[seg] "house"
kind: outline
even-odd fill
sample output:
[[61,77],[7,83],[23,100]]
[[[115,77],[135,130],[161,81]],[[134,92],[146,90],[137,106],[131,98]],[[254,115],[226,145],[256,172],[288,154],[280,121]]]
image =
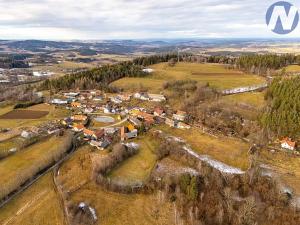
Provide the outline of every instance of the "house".
[[71,117],[72,120],[77,121],[86,121],[88,119],[87,116],[83,115],[75,115]]
[[136,138],[138,136],[138,132],[137,129],[135,129],[131,131],[130,132],[128,128],[123,126],[121,129],[121,141],[127,140],[129,139]]
[[62,130],[59,128],[52,128],[54,129],[49,129],[47,132],[49,135],[57,133],[58,133]]
[[191,127],[191,126],[182,122],[180,122],[177,124],[177,128],[182,129],[190,129]]
[[54,99],[50,101],[51,104],[62,105],[68,104],[68,101],[66,100],[56,99]]
[[94,109],[90,107],[89,108],[85,108],[84,111],[84,113],[89,114],[94,112]]
[[80,108],[82,106],[81,103],[77,102],[72,102],[71,105],[71,107],[76,108]]
[[101,96],[97,96],[92,99],[95,101],[103,101],[103,97]]
[[146,68],[142,70],[143,72],[148,73],[153,73],[154,71],[155,70],[150,68]]
[[105,134],[113,135],[114,134],[118,131],[118,128],[112,128],[114,127],[110,128],[104,128],[104,129]]
[[165,114],[164,110],[159,107],[156,107],[154,110],[154,115],[160,117],[165,116]]
[[183,111],[177,111],[177,113],[175,114],[173,114],[173,119],[180,121],[185,121],[187,117],[187,113]]
[[138,131],[139,130],[135,129],[127,133],[126,134],[126,139],[130,139],[135,138],[138,136]]
[[95,147],[100,150],[104,150],[106,148],[111,144],[108,140],[100,141],[95,141],[93,140],[89,142],[91,146]]
[[83,129],[83,134],[84,132],[85,137],[93,137],[94,133],[94,131],[87,129]]
[[287,149],[293,151],[295,150],[296,146],[296,142],[294,142],[289,138],[284,138],[281,142],[281,147],[285,149]]
[[136,118],[134,117],[130,117],[129,120],[131,123],[137,127],[140,127],[142,124],[142,122]]
[[104,137],[105,133],[106,132],[102,129],[100,130],[96,130],[92,136],[94,139],[98,140]]
[[73,122],[73,119],[72,119],[68,117],[69,118],[65,118],[64,121],[63,119],[61,123],[66,126],[70,126]]
[[68,97],[74,98],[79,96],[80,93],[74,92],[70,92],[68,93],[64,93],[65,96]]
[[86,128],[81,124],[77,124],[73,126],[73,130],[76,132],[80,132],[84,130]]
[[164,95],[158,94],[148,94],[148,95],[150,99],[150,101],[159,102],[161,102],[166,101],[166,97]]
[[135,127],[131,124],[128,125],[128,129],[131,133],[131,131],[135,130]]
[[137,114],[137,117],[146,121],[154,121],[154,116],[148,113],[139,111]]
[[30,138],[34,137],[34,133],[27,131],[22,131],[21,136],[22,137],[26,139],[30,139]]
[[143,100],[148,100],[146,101],[150,100],[150,99],[147,93],[135,93],[134,95],[134,99],[135,98]]
[[118,96],[120,100],[125,101],[130,101],[132,96],[133,95],[126,94],[122,94]]
[[120,100],[118,96],[114,97],[112,97],[110,98],[111,102],[115,103],[116,104],[121,104],[122,102],[121,98]]
[[176,127],[176,122],[173,120],[168,118],[167,117],[165,121],[166,125],[167,125],[171,127]]

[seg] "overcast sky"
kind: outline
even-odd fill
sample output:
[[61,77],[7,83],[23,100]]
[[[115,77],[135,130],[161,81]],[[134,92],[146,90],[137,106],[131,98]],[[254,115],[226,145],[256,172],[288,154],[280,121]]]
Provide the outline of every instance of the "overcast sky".
[[[156,38],[176,38],[233,37],[282,37],[269,31],[265,23],[265,14],[268,7],[276,1],[264,0],[8,0],[0,0],[0,39],[55,39],[59,40],[66,39],[133,39]],[[300,24],[299,28],[287,37],[300,37]],[[297,8],[300,8],[300,2],[294,1],[288,1],[294,3]]]

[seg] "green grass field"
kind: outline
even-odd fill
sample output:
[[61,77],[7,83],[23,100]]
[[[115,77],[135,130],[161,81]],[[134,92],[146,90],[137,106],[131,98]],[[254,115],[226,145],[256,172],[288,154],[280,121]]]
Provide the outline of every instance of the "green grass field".
[[212,86],[218,89],[226,89],[244,86],[254,85],[264,83],[265,81],[263,78],[255,75],[248,75],[236,70],[232,70],[226,69],[223,65],[215,64],[207,64],[185,63],[178,63],[175,67],[171,67],[166,63],[162,63],[151,66],[155,71],[155,72],[147,77],[143,78],[124,78],[112,83],[112,85],[123,89],[132,91],[142,89],[148,89],[153,92],[157,92],[161,90],[164,83],[168,81],[181,80],[185,80],[187,79],[194,80],[201,84],[205,84],[208,83]]
[[156,160],[156,156],[154,153],[156,147],[160,144],[149,135],[145,136],[142,136],[132,141],[140,145],[140,149],[138,153],[125,161],[119,166],[112,171],[109,175],[110,178],[124,180],[128,182],[143,181],[150,175],[151,171],[155,164]]
[[62,206],[61,206],[59,197],[55,190],[55,187],[53,182],[52,173],[44,175],[40,180],[10,202],[0,210],[0,224],[5,225],[64,225],[66,224],[64,219],[63,210]]

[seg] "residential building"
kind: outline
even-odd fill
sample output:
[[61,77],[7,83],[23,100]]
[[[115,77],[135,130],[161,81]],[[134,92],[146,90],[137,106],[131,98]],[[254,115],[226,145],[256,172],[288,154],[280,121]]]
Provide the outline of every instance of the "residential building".
[[296,146],[296,142],[293,141],[289,138],[284,138],[281,142],[281,146],[282,148],[287,149],[293,151],[295,150]]
[[167,117],[165,121],[166,125],[169,125],[171,127],[176,127],[176,122],[173,120],[168,118]]
[[93,137],[94,133],[94,131],[87,129],[83,129],[83,132],[86,137]]
[[154,110],[154,115],[157,116],[161,117],[165,116],[165,114],[164,110],[159,107],[156,107]]
[[166,97],[164,95],[158,94],[148,94],[148,95],[150,99],[150,101],[159,102],[161,102],[166,101]]
[[66,100],[56,99],[54,99],[50,101],[51,104],[62,105],[68,104],[68,101]]
[[75,108],[79,108],[82,107],[81,103],[77,102],[72,102],[71,105],[71,107]]
[[86,128],[81,124],[77,124],[73,126],[73,130],[76,132],[80,132],[84,130]]
[[105,136],[105,132],[102,128],[101,130],[97,130],[93,132],[95,133],[91,136],[95,139],[98,140],[104,137]]
[[187,118],[187,113],[183,111],[177,111],[177,113],[175,114],[173,114],[173,119],[180,121],[185,121]]
[[182,129],[190,129],[191,127],[191,126],[182,122],[178,122],[177,127],[177,128]]
[[83,115],[75,115],[71,117],[72,120],[77,121],[86,121],[88,119],[87,116]]

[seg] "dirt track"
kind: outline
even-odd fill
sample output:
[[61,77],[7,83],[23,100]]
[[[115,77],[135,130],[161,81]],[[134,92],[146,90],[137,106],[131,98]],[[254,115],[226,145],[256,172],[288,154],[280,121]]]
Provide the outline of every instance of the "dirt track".
[[49,112],[47,111],[41,111],[23,110],[14,110],[12,111],[7,113],[1,116],[0,115],[0,119],[38,119],[44,117],[44,116],[48,115]]

